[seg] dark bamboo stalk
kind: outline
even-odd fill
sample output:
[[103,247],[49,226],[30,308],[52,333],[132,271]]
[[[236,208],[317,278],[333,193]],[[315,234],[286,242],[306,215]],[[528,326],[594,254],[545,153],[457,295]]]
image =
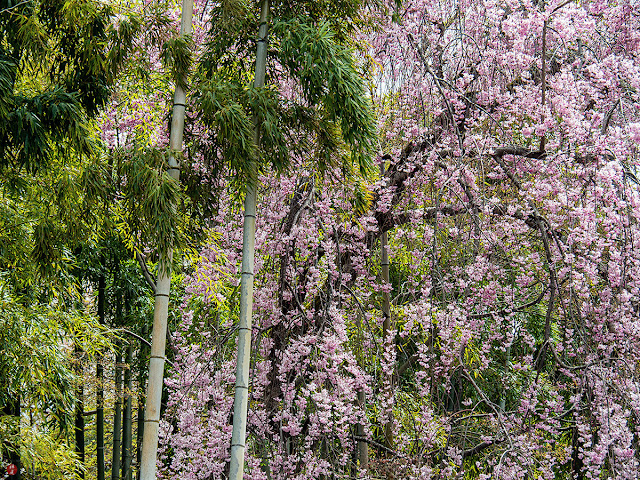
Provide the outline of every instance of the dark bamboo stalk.
[[76,344],[75,351],[77,364],[76,369],[77,378],[78,383],[76,389],[75,425],[74,431],[75,433],[75,450],[79,463],[76,469],[76,478],[85,479],[85,471],[84,467],[85,461],[85,440],[84,429],[85,425],[84,418],[84,391],[82,375],[83,375],[82,356],[82,351]]
[[[97,369],[96,373],[97,379],[96,404],[96,437],[97,471],[97,480],[105,480],[104,442],[104,376],[103,357],[100,353],[97,358]],[[98,317],[100,324],[105,325],[105,295],[106,283],[104,273],[99,276],[98,291]]]
[[[145,397],[144,396],[146,376],[145,374],[146,370],[146,345],[141,342],[138,352],[138,397],[137,420],[136,458],[138,474],[136,478],[140,478],[140,468],[142,457],[142,449],[144,430]],[[142,331],[142,334],[145,338],[148,333],[148,329],[145,324]]]
[[[357,443],[357,451],[358,469],[368,471],[368,445],[366,441],[359,440]],[[360,389],[357,393],[357,398],[358,404],[364,411],[365,407],[365,395],[364,390]],[[360,438],[364,437],[365,435],[364,425],[361,423],[356,424],[356,436]]]
[[[382,310],[383,318],[383,345],[392,344],[393,340],[388,338],[390,334],[391,326],[390,292],[385,288],[383,292]],[[384,232],[381,237],[381,261],[382,279],[386,287],[390,283],[389,260],[387,248],[388,246],[388,239],[387,232]],[[385,446],[388,448],[393,448],[393,410],[387,412],[384,428]],[[391,398],[393,394],[393,375],[386,379],[390,391],[385,393]],[[380,167],[382,176],[384,176],[385,170],[384,162]]]
[[126,355],[124,371],[124,404],[123,415],[122,462],[122,480],[131,480],[131,464],[132,458],[131,454],[132,440],[132,398],[131,394],[133,387],[132,377],[131,373],[132,355],[133,349],[132,345],[128,345],[126,351]]
[[[354,463],[356,470],[354,473],[354,478],[358,477],[357,469],[368,471],[368,458],[369,456],[368,443],[359,439],[357,442]],[[363,369],[365,364],[364,355],[364,340],[362,332],[362,312],[358,311],[356,322],[357,332],[357,336],[356,357],[359,365]],[[357,404],[362,411],[366,412],[366,398],[364,390],[360,389],[357,393]],[[363,423],[358,423],[355,427],[355,435],[360,438],[365,438],[365,427]]]
[[113,427],[113,440],[112,461],[111,480],[119,480],[120,467],[121,463],[121,432],[122,410],[122,365],[121,342],[117,342],[116,349],[116,356],[115,361],[116,365],[115,372],[115,407]]
[[[137,428],[136,451],[136,460],[138,475],[137,473],[137,478],[141,477],[140,476],[140,467],[142,450],[142,446],[144,430],[144,397],[140,396],[138,400],[137,419]],[[140,389],[144,388],[141,385]]]

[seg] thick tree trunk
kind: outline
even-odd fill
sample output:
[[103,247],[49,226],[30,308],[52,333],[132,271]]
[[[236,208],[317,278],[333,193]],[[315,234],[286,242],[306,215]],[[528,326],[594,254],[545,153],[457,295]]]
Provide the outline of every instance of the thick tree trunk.
[[126,354],[124,376],[124,404],[122,426],[123,424],[122,455],[122,480],[131,480],[131,464],[132,458],[131,454],[132,442],[132,394],[133,385],[131,372],[132,362],[132,354],[133,348],[130,344],[126,350]]
[[[156,461],[158,445],[158,435],[164,372],[166,337],[171,275],[169,271],[173,252],[168,251],[166,264],[160,263],[156,285],[152,341],[145,411],[144,430],[140,476],[141,480],[155,480],[156,472]],[[170,151],[175,152],[181,152],[183,148],[183,137],[185,113],[186,93],[180,85],[176,85],[174,96],[173,109],[170,138]],[[180,34],[184,36],[192,33],[193,0],[183,0],[181,26]],[[178,182],[180,173],[178,161],[174,155],[170,155],[168,160],[169,166],[169,174]]]
[[[253,165],[248,183],[244,206],[243,245],[242,270],[237,362],[230,464],[229,480],[242,480],[244,468],[244,459],[246,436],[246,425],[248,404],[249,370],[252,336],[252,318],[255,242],[255,231],[257,192],[257,165]],[[264,86],[266,71],[267,37],[268,28],[269,0],[263,0],[261,11],[257,47],[254,86],[259,87]],[[259,144],[259,126],[256,118],[255,133],[255,143]]]
[[[97,379],[96,402],[96,433],[97,475],[97,480],[105,480],[104,442],[104,376],[103,357],[100,353],[97,358],[97,362],[96,375]],[[99,276],[98,291],[98,316],[100,324],[105,325],[105,295],[106,283],[104,273]]]
[[116,365],[115,372],[115,407],[113,427],[113,440],[112,461],[111,480],[118,480],[120,471],[121,459],[121,430],[122,408],[122,366],[121,345],[119,341],[116,346],[116,356],[115,361]]

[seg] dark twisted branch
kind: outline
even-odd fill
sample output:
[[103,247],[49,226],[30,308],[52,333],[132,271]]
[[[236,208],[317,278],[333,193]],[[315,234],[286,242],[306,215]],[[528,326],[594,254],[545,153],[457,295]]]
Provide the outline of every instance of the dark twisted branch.
[[462,458],[465,459],[477,454],[492,446],[500,444],[504,442],[504,439],[499,439],[497,440],[491,440],[482,442],[471,449],[465,450],[462,453]]
[[503,316],[512,313],[523,311],[535,305],[541,301],[544,297],[546,293],[549,289],[548,285],[536,298],[530,301],[515,308],[509,309],[505,309],[501,310],[469,315],[469,318],[475,319],[479,319],[484,318],[495,316]]

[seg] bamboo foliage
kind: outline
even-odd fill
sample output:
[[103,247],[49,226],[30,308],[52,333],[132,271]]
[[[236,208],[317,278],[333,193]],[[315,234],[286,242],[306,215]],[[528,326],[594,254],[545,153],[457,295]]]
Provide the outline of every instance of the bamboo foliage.
[[0,170],[22,169],[32,172],[48,168],[57,154],[63,153],[69,155],[95,153],[97,145],[88,121],[109,99],[113,82],[132,45],[141,22],[130,14],[118,15],[123,20],[119,28],[113,24],[115,17],[112,6],[92,0],[85,0],[73,4],[72,9],[66,1],[25,0],[18,2],[4,2],[0,12],[0,134]]
[[[309,19],[304,12],[306,8],[317,10],[316,6],[302,5],[292,10],[276,2],[272,4],[274,14],[270,22],[270,45],[265,71],[265,85],[249,84],[246,64],[254,64],[256,53],[252,49],[258,19],[240,2],[222,2],[211,10],[212,22],[205,49],[196,71],[196,88],[194,92],[194,106],[199,120],[209,128],[190,139],[208,167],[215,171],[225,171],[219,166],[223,161],[232,173],[229,179],[235,189],[246,193],[246,179],[251,178],[253,165],[256,160],[258,174],[270,168],[280,172],[288,168],[293,157],[311,155],[321,173],[331,166],[341,166],[347,175],[355,164],[361,172],[370,171],[375,125],[372,107],[362,76],[362,67],[354,60],[352,48],[344,42],[344,32],[336,33],[339,24],[324,16],[331,17],[337,10],[347,16],[357,2],[336,4],[329,2],[321,6],[320,18]],[[273,86],[282,80],[293,82],[296,94],[295,101]],[[254,118],[260,122],[259,140],[254,139]]]

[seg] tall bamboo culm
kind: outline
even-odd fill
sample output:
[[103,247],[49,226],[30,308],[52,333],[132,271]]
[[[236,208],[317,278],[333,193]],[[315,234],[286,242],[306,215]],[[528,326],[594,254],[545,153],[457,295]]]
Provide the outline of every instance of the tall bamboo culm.
[[122,345],[119,340],[116,345],[115,366],[115,401],[113,427],[112,467],[111,474],[111,480],[119,480],[121,459],[122,407]]
[[[249,380],[249,370],[252,336],[252,318],[255,242],[255,231],[257,192],[257,165],[253,164],[251,168],[247,186],[244,208],[242,268],[237,361],[232,439],[229,478],[231,480],[242,480],[244,468],[244,455],[245,451]],[[263,0],[261,11],[257,47],[254,86],[261,87],[265,84],[269,4],[269,0]],[[259,146],[259,120],[255,118],[254,135],[255,144]]]
[[[97,480],[105,480],[104,433],[104,368],[103,364],[104,358],[101,352],[97,357],[97,362],[96,373],[97,379],[96,402],[96,453],[97,475]],[[106,281],[104,273],[99,276],[98,293],[98,317],[101,325],[105,325],[105,297]],[[104,269],[104,260],[101,258],[101,265]]]
[[133,345],[128,345],[126,349],[123,395],[123,415],[122,426],[123,430],[122,443],[122,468],[121,480],[131,480],[132,476],[131,466],[132,462],[132,393],[133,389],[132,372],[132,363]]
[[[156,472],[156,462],[158,446],[158,437],[165,358],[165,353],[168,311],[171,277],[170,268],[173,252],[169,250],[166,257],[166,263],[159,265],[155,294],[154,315],[147,392],[145,407],[144,429],[140,473],[140,480],[155,480]],[[179,84],[175,88],[170,138],[170,152],[183,152],[183,138],[186,102],[186,92]],[[183,0],[182,7],[180,35],[185,36],[192,34],[193,0]],[[180,179],[180,170],[178,160],[172,153],[168,158],[169,173],[178,183]]]

